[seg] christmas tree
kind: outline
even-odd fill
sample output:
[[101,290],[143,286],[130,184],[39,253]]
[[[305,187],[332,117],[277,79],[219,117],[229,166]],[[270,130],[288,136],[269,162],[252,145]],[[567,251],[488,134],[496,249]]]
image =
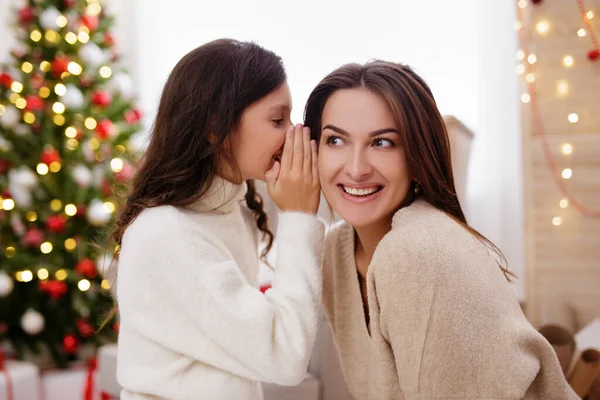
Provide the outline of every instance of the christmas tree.
[[0,343],[8,340],[18,357],[29,352],[49,351],[56,365],[64,366],[80,357],[81,351],[115,339],[117,326],[113,322],[96,334],[96,330],[113,306],[109,282],[101,275],[114,248],[102,248],[117,207],[113,191],[124,185],[131,176],[136,153],[131,143],[132,135],[140,130],[140,112],[134,107],[132,81],[119,67],[111,29],[114,23],[99,0],[29,0],[26,6],[14,11],[17,46],[12,50],[9,65],[0,66]]

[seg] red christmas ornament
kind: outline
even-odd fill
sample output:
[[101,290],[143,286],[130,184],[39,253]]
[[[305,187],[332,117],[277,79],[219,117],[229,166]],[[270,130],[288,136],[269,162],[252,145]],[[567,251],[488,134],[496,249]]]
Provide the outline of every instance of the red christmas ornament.
[[79,332],[82,337],[88,337],[92,336],[95,332],[93,326],[85,319],[81,319],[76,322],[77,328]]
[[49,165],[54,162],[61,162],[61,158],[60,154],[56,149],[50,148],[51,149],[44,150],[41,155],[40,158],[41,162],[47,165]]
[[113,35],[109,33],[106,33],[103,39],[103,42],[104,46],[109,47],[113,46],[115,43],[115,39]]
[[76,264],[75,268],[76,272],[86,277],[87,278],[91,279],[95,277],[97,273],[96,271],[95,262],[92,260],[88,258],[81,260]]
[[76,0],[64,0],[64,4],[65,8],[71,8],[75,6],[76,2]]
[[5,198],[5,199],[9,198],[13,198],[12,197],[11,193],[7,190],[4,190],[1,195],[1,197]]
[[119,322],[115,322],[112,327],[114,332],[118,333],[120,328],[120,326]]
[[28,111],[43,111],[44,107],[44,101],[39,97],[32,95],[30,95],[25,97],[26,103],[25,110]]
[[3,173],[9,169],[10,169],[11,165],[8,161],[0,159],[0,173]]
[[133,172],[133,167],[129,164],[124,164],[122,170],[116,173],[115,174],[115,178],[117,182],[124,183],[128,182],[133,176],[134,170]]
[[86,207],[83,205],[81,204],[76,206],[77,210],[75,216],[79,217],[84,216],[86,212]]
[[65,56],[57,56],[51,63],[51,71],[52,75],[56,78],[60,78],[61,74],[67,71],[69,62],[70,62],[69,58]]
[[110,184],[107,180],[103,180],[101,187],[102,193],[106,196],[110,196],[112,193],[112,188]]
[[136,123],[140,121],[143,115],[141,111],[139,109],[135,108],[127,111],[126,112],[124,116],[125,120],[127,123],[132,124]]
[[2,73],[1,75],[0,73],[0,84],[6,87],[6,88],[10,88],[13,82],[13,80],[11,76],[6,73]]
[[99,21],[98,17],[89,15],[83,15],[80,20],[81,24],[85,26],[91,31],[93,31],[97,29],[99,22]]
[[34,13],[33,8],[29,7],[25,7],[20,9],[18,13],[19,17],[19,22],[24,25],[32,23],[34,21],[35,17]]
[[76,353],[79,347],[79,342],[77,338],[74,334],[68,334],[64,336],[63,341],[63,349],[66,353],[71,354],[72,354]]
[[33,75],[30,80],[31,85],[36,89],[37,89],[41,88],[44,84],[43,76],[42,78],[41,76],[36,74],[37,75]]
[[100,90],[93,92],[91,100],[94,105],[97,105],[103,107],[109,106],[112,100],[110,93],[106,91]]
[[111,136],[115,135],[115,127],[111,120],[107,120],[106,119],[99,122],[98,123],[96,128],[96,132],[98,136],[101,140],[104,140]]
[[83,76],[79,79],[79,83],[81,87],[86,88],[90,87],[93,83],[93,81],[89,78]]
[[68,292],[68,288],[65,282],[59,281],[54,280],[52,281],[40,281],[39,287],[41,291],[47,293],[51,298],[55,300],[59,300],[62,296]]
[[44,242],[45,238],[44,232],[37,228],[32,228],[27,231],[23,237],[23,242],[26,246],[31,247],[38,247]]
[[63,233],[66,229],[66,225],[67,221],[65,217],[61,215],[56,215],[48,218],[46,222],[46,226],[49,231],[56,234]]
[[594,61],[600,57],[600,50],[596,49],[595,49],[588,52],[588,58],[592,61]]

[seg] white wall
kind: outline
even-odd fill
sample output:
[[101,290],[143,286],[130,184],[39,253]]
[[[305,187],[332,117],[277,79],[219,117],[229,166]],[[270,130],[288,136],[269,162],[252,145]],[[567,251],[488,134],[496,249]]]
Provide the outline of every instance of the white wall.
[[[476,133],[469,178],[467,214],[473,226],[498,244],[508,257],[514,270],[521,276],[523,266],[520,143],[520,129],[517,99],[517,81],[514,73],[516,40],[512,25],[515,17],[513,2],[501,0],[429,0],[423,1],[391,0],[312,0],[285,2],[279,0],[202,2],[190,0],[111,0],[107,5],[119,18],[116,32],[119,46],[139,91],[141,108],[145,111],[147,126],[151,123],[163,84],[172,67],[186,52],[207,41],[221,37],[256,41],[282,56],[286,65],[294,103],[293,120],[300,122],[304,103],[311,89],[327,73],[345,62],[363,62],[374,57],[406,63],[414,67],[430,84],[443,114],[453,114]],[[0,0],[1,22],[5,22],[9,4],[14,4],[16,0]],[[10,39],[0,42],[0,60],[6,60]],[[0,38],[10,37],[12,33],[4,23],[0,27]],[[522,278],[517,287],[519,295],[523,295]]]

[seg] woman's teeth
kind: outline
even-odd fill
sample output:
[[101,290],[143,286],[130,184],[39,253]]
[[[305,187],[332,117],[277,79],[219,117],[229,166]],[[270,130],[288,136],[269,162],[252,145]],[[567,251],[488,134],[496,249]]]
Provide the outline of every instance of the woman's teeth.
[[376,186],[369,188],[365,188],[359,189],[350,187],[342,186],[343,190],[347,193],[351,195],[358,196],[367,196],[372,194],[375,193],[381,189],[381,186]]

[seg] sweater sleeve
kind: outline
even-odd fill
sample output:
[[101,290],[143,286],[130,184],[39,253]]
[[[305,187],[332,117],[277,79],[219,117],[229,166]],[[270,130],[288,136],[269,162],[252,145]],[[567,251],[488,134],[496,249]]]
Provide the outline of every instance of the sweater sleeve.
[[375,275],[373,281],[377,302],[377,319],[383,340],[387,341],[392,350],[400,386],[406,399],[453,398],[476,399],[542,399],[546,398],[577,399],[566,383],[552,348],[526,320],[501,271],[486,251],[482,251],[478,241],[466,239],[461,246],[449,248],[445,243],[445,236],[430,233],[402,238],[403,243],[388,239],[374,259]]
[[[278,252],[272,288],[264,294],[247,282],[238,266],[222,243],[210,236],[210,232],[201,232],[190,237],[182,237],[176,224],[171,221],[153,230],[165,229],[159,236],[141,232],[144,226],[128,237],[129,254],[135,254],[135,268],[146,289],[161,301],[144,301],[122,289],[136,285],[126,275],[119,285],[119,300],[122,314],[127,309],[126,318],[149,339],[190,358],[251,380],[288,385],[298,384],[304,378],[317,328],[318,309],[321,295],[321,264],[324,229],[323,225],[314,215],[286,212],[281,214],[278,235]],[[171,314],[163,327],[156,326],[160,317],[171,310]]]

